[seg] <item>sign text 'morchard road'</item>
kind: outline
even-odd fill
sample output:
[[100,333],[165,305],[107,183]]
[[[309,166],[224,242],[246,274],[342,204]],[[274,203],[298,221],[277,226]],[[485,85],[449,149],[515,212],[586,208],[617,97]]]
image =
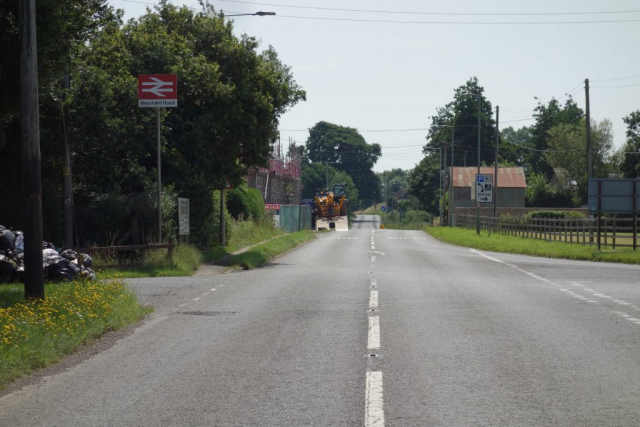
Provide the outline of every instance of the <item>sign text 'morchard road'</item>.
[[163,107],[167,108],[172,107],[177,107],[177,99],[169,100],[147,100],[139,99],[139,107],[145,107],[152,108]]

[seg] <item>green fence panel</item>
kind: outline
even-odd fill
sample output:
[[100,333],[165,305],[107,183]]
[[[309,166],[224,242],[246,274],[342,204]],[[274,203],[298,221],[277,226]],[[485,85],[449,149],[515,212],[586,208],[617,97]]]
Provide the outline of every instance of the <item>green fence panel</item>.
[[280,205],[280,228],[290,233],[299,231],[300,230],[311,230],[311,211],[310,206],[306,205],[298,206],[300,205]]

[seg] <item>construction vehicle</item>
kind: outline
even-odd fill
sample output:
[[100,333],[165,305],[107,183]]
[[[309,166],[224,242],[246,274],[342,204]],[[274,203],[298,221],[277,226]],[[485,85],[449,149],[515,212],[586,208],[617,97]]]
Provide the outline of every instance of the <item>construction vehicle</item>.
[[335,184],[331,190],[327,190],[321,191],[315,195],[315,205],[313,211],[313,216],[315,220],[316,229],[318,230],[323,228],[330,229],[334,228],[339,231],[348,230],[347,206],[348,202],[346,195],[346,188],[345,184]]

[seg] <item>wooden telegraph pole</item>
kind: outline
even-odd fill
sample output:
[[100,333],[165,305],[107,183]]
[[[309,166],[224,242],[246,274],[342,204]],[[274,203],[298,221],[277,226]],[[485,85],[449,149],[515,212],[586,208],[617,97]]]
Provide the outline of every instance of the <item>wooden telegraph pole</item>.
[[44,298],[42,239],[43,239],[42,210],[41,160],[40,151],[39,118],[36,27],[35,0],[21,0],[19,9],[20,35],[20,84],[21,106],[21,136],[23,147],[23,161],[22,168],[24,193],[26,197],[26,225],[24,237],[25,291],[25,298]]

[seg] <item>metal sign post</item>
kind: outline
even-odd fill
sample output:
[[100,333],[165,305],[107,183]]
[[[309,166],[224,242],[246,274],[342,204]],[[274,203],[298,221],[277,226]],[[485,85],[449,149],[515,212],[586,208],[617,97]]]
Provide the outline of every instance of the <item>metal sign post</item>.
[[138,77],[138,95],[139,107],[144,108],[156,108],[157,148],[157,184],[158,188],[157,192],[158,218],[158,242],[162,244],[162,220],[161,197],[161,113],[160,109],[164,107],[169,108],[177,107],[177,75],[171,74],[140,74]]
[[178,212],[179,236],[187,236],[187,243],[188,241],[188,236],[190,233],[190,206],[188,198],[178,198]]

